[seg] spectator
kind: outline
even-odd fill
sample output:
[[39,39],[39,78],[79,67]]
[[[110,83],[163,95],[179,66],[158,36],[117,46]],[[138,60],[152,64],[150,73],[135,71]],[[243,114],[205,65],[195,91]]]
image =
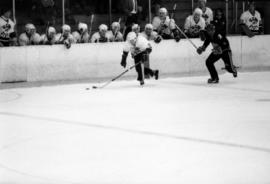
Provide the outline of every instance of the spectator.
[[263,32],[262,22],[260,13],[259,12],[255,10],[255,2],[253,1],[251,1],[248,3],[249,9],[242,14],[240,20],[240,24],[243,32],[241,33],[247,35],[250,37],[252,37],[255,35],[262,34]]
[[186,19],[184,27],[184,31],[188,37],[193,38],[198,38],[200,36],[200,32],[205,29],[205,21],[203,17],[202,19],[202,10],[200,8],[196,8],[193,13],[193,15],[188,16]]
[[153,30],[153,25],[151,24],[146,24],[145,27],[144,31],[141,33],[139,34],[144,37],[149,41],[156,41],[154,42],[158,43],[162,40],[161,36],[159,36],[157,32]]
[[216,32],[225,36],[226,34],[226,19],[222,10],[223,9],[218,8],[217,10],[216,8],[214,19],[211,23],[215,26]]
[[72,34],[74,38],[75,43],[88,43],[90,39],[89,33],[88,32],[88,28],[87,24],[83,23],[79,23],[78,26],[78,30],[73,32]]
[[56,39],[57,39],[57,43],[60,44],[64,44],[68,50],[71,46],[71,44],[75,43],[74,39],[71,33],[71,29],[69,25],[65,24],[62,27],[61,31],[62,33],[57,34]]
[[213,11],[208,7],[206,7],[207,0],[198,0],[198,6],[202,11],[203,12],[202,16],[205,20],[206,25],[209,24],[210,24],[210,23],[213,19]]
[[143,11],[142,10],[142,7],[138,6],[138,4],[137,0],[122,0],[121,5],[122,3],[122,8],[125,14],[126,18],[125,29],[123,35],[124,33],[124,39],[126,39],[127,34],[132,30],[132,26],[133,24],[137,24],[139,23],[138,16],[139,12]]
[[91,43],[100,43],[109,42],[109,38],[107,33],[108,29],[107,25],[103,24],[102,23],[99,27],[99,31],[93,34],[91,38]]
[[12,13],[10,8],[2,8],[1,12],[0,23],[0,47],[3,46],[11,46],[16,45],[17,40],[15,30],[14,31],[15,24],[11,19],[11,15]]
[[36,45],[40,44],[41,38],[39,34],[37,33],[36,32],[36,28],[33,24],[29,23],[25,25],[25,32],[20,35],[19,38],[19,45],[21,46],[32,45]]
[[140,32],[140,26],[137,24],[133,24],[132,27],[132,32],[135,32],[137,36]]
[[47,29],[45,34],[41,35],[41,44],[48,45],[52,45],[56,44],[57,40],[56,39],[56,31],[54,27],[48,27],[48,29]]
[[120,42],[124,41],[122,33],[120,31],[120,26],[119,22],[113,22],[111,26],[111,30],[107,32],[108,37],[110,42]]
[[168,15],[167,15],[168,13],[166,8],[160,8],[159,11],[159,16],[154,17],[152,23],[154,30],[164,39],[174,39],[177,41],[181,40],[180,39],[180,34],[176,27],[176,25],[174,19],[170,19]]

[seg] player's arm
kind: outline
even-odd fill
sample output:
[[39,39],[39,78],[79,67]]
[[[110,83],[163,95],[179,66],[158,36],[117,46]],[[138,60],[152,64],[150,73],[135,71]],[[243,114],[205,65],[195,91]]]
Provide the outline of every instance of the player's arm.
[[202,54],[202,52],[204,52],[210,43],[210,41],[206,36],[206,38],[203,45],[199,47],[198,46],[197,52],[198,54]]

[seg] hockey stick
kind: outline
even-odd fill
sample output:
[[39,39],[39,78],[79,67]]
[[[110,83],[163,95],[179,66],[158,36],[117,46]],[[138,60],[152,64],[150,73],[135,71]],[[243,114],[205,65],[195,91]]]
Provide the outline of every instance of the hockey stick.
[[91,17],[90,24],[89,33],[89,37],[91,37],[92,29],[92,27],[94,19],[94,14],[92,14]]
[[197,51],[198,47],[193,43],[195,42],[192,42],[184,32],[175,24],[176,27],[181,33],[193,46]]
[[[104,85],[98,86],[92,86],[93,89],[101,89],[107,86],[112,82],[118,79],[124,75],[126,73],[134,68],[138,65],[142,63],[140,62],[137,63],[128,68],[123,72],[117,76],[103,84]],[[89,90],[89,88],[86,88],[86,90]]]

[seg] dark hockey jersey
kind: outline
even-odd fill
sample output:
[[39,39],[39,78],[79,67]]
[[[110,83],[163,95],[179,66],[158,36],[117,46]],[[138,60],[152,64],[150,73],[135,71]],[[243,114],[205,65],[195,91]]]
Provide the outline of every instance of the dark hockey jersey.
[[207,47],[211,42],[214,48],[217,47],[222,47],[220,48],[224,51],[227,50],[231,51],[230,46],[228,39],[223,35],[217,32],[214,33],[213,37],[211,36],[206,32],[205,33],[205,40],[203,45],[206,49]]

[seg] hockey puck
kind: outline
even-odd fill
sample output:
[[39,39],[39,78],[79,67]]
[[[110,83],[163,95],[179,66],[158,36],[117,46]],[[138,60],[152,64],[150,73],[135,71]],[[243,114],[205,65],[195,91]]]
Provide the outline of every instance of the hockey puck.
[[97,87],[95,86],[91,87],[94,89],[97,89]]

